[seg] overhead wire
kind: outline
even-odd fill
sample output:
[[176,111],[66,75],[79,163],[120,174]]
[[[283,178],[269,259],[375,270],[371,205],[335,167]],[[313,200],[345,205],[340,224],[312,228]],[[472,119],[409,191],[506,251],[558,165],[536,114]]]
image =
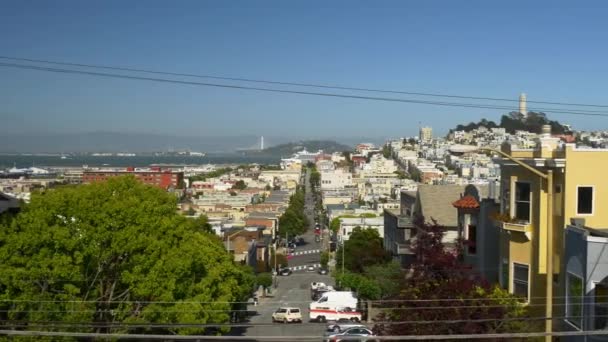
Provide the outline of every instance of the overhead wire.
[[[145,73],[165,75],[223,80],[244,82],[293,86],[343,90],[368,92],[397,94],[436,97],[478,100],[513,102],[519,102],[519,100],[504,98],[471,96],[433,93],[401,91],[395,90],[340,86],[334,85],[293,82],[265,80],[237,77],[229,77],[203,74],[183,73],[136,68],[78,63],[68,62],[62,62],[43,59],[36,59],[11,56],[0,56],[1,59],[16,61],[80,67]],[[608,108],[608,105],[559,102],[544,101],[527,100],[528,103],[546,104],[568,106],[591,107]]]
[[[11,63],[0,63],[0,67],[5,67],[71,74],[78,74],[103,77],[169,83],[232,89],[249,90],[276,93],[306,95],[337,98],[345,98],[389,102],[421,104],[440,106],[486,109],[517,110],[513,107],[467,103],[445,102],[411,99],[383,97],[377,97],[347,94],[315,92],[285,89],[280,89],[255,87],[240,85],[211,83],[161,78],[119,74],[101,72],[49,67]],[[608,112],[600,112],[583,110],[573,111],[557,109],[545,110],[544,111],[555,114],[586,116],[608,117]]]

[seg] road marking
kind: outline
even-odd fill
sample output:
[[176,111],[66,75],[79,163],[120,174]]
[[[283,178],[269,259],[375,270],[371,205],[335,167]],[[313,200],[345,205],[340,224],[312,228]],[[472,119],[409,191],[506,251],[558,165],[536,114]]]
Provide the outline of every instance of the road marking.
[[321,252],[321,250],[319,249],[314,249],[316,250],[311,250],[297,251],[291,254],[291,255],[296,256],[301,255],[312,254],[316,254]]
[[[293,271],[299,271],[304,270],[309,266],[307,265],[300,265],[298,266],[293,266],[288,268]],[[320,268],[321,265],[319,264],[311,264],[316,267],[315,268],[315,269]]]

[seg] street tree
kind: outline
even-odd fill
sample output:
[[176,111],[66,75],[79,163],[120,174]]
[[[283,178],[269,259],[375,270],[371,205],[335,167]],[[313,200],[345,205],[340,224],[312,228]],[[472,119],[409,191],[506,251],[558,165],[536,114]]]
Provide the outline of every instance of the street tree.
[[119,328],[108,328],[109,323],[171,324],[176,323],[200,324],[200,327],[155,328],[153,332],[171,334],[195,334],[204,332],[203,324],[228,322],[234,306],[228,303],[245,301],[255,284],[252,272],[244,266],[236,265],[218,237],[208,231],[206,221],[189,219],[176,212],[176,198],[155,187],[145,185],[130,175],[92,184],[46,191],[33,195],[30,203],[6,226],[0,228],[0,309],[4,318],[17,321],[34,322],[40,321],[98,323],[98,327],[81,328],[88,332],[131,332],[131,328],[123,325]]
[[265,294],[267,289],[271,287],[273,283],[273,279],[271,274],[266,272],[264,273],[259,273],[256,277],[256,282],[257,286],[262,286],[264,290],[264,294]]
[[344,265],[345,269],[355,273],[364,273],[364,268],[374,265],[387,263],[391,259],[389,254],[385,250],[383,246],[383,241],[376,229],[366,229],[359,227],[355,227],[349,237],[342,247],[336,253],[338,259],[344,258]]
[[[492,286],[478,274],[462,263],[458,248],[455,250],[446,248],[442,242],[444,228],[434,223],[424,223],[421,218],[417,224],[420,228],[413,250],[416,259],[407,275],[403,276],[398,292],[382,304],[384,312],[377,317],[377,321],[390,322],[411,322],[396,324],[377,324],[374,329],[382,334],[397,335],[467,334],[513,332],[525,332],[541,327],[534,327],[535,323],[528,322],[529,317],[525,306],[519,298],[496,286]],[[416,321],[437,321],[432,324],[420,324]],[[441,310],[433,309],[441,306]]]

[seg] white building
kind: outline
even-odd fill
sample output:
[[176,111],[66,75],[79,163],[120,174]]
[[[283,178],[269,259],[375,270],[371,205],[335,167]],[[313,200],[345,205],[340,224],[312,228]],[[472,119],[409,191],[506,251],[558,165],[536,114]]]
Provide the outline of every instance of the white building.
[[384,218],[380,217],[368,218],[361,217],[359,218],[340,218],[340,229],[338,233],[338,238],[342,241],[347,241],[352,232],[356,227],[360,227],[363,229],[373,229],[377,230],[381,238],[385,237],[384,236]]
[[343,189],[346,187],[350,187],[353,183],[352,178],[352,174],[341,169],[335,169],[337,170],[330,171],[320,172],[321,176],[321,190],[339,189]]

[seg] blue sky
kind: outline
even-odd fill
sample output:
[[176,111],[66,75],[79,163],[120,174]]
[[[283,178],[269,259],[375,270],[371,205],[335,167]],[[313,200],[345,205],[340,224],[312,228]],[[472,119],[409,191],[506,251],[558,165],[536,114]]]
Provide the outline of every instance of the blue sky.
[[[606,97],[608,4],[600,2],[520,1],[497,2],[481,1],[176,1],[4,1],[0,2],[0,55],[246,78],[517,99],[519,92],[527,92],[529,100],[608,104]],[[419,122],[442,134],[455,125],[486,117],[497,121],[504,110],[457,108],[267,93],[49,73],[0,67],[0,132],[72,132],[105,131],[200,135],[235,135],[244,134],[310,137],[353,136],[392,137],[416,134]],[[550,116],[580,129],[607,129],[608,118],[554,115]]]

